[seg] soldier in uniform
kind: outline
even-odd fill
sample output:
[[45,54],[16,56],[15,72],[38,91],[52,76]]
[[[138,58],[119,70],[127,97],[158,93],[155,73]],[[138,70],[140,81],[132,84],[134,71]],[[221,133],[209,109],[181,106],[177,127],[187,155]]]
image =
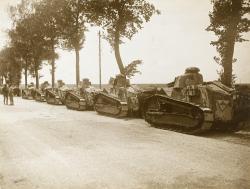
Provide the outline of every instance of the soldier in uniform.
[[4,104],[8,105],[8,101],[9,89],[7,85],[6,83],[2,89],[2,91],[4,98]]
[[14,98],[13,100],[14,96],[14,87],[10,85],[9,91],[10,105],[14,105]]

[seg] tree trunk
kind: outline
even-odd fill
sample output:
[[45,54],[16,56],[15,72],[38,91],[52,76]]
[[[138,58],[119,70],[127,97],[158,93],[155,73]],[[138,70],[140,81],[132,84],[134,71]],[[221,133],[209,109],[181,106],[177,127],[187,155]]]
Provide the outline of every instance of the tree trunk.
[[119,29],[116,29],[115,36],[114,46],[115,56],[120,72],[120,73],[125,75],[125,71],[123,63],[121,58],[119,44],[120,46],[120,34]]
[[222,81],[222,83],[229,87],[232,87],[233,82],[232,80],[232,76],[233,68],[232,70],[233,65],[233,61],[234,49],[236,40],[237,32],[237,27],[239,23],[240,19],[240,12],[242,9],[242,0],[232,0],[232,17],[231,21],[227,30],[226,39],[226,44],[225,48],[226,48],[224,56],[222,60],[223,70],[224,68],[224,73]]
[[223,67],[224,71],[222,81],[223,84],[229,87],[232,87],[232,83],[233,83],[232,79],[233,65],[233,58],[235,42],[233,39],[232,41],[228,41],[227,44],[224,62],[223,63]]
[[39,89],[39,79],[38,66],[39,65],[36,61],[35,66],[35,71],[36,85],[36,89]]
[[1,79],[1,83],[0,84],[3,85],[4,83],[4,76],[2,74]]
[[25,74],[24,72],[25,76],[25,88],[27,88],[28,83],[27,79],[28,75],[28,63],[26,59],[25,64]]
[[52,71],[51,75],[52,73],[52,89],[54,89],[55,85],[55,57],[54,56],[55,52],[54,45],[52,45],[52,49],[53,55],[51,62],[52,61],[51,63],[52,69],[51,73]]
[[75,50],[76,56],[76,85],[77,87],[80,81],[80,67],[79,62],[80,60],[79,49],[76,48]]
[[4,75],[3,76],[5,82],[3,83],[7,84],[7,77],[8,76]]

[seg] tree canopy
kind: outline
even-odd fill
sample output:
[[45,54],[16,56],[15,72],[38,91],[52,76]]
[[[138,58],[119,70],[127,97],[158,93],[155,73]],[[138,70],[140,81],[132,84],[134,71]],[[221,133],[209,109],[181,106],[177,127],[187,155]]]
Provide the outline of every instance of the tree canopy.
[[[121,73],[131,78],[135,73],[138,73],[137,67],[142,61],[136,60],[129,64],[124,65],[121,59],[119,45],[127,40],[131,40],[133,36],[143,28],[143,24],[150,21],[151,17],[155,14],[159,14],[159,11],[150,3],[145,0],[31,0],[21,0],[19,4],[10,8],[12,23],[12,27],[8,33],[10,38],[9,48],[12,48],[15,53],[13,54],[18,61],[21,69],[24,69],[26,87],[27,85],[27,77],[28,73],[36,78],[36,87],[39,88],[39,70],[42,68],[44,60],[48,60],[52,66],[52,87],[55,79],[55,60],[58,56],[56,52],[56,48],[61,48],[69,50],[74,50],[76,54],[76,85],[80,80],[80,51],[84,45],[86,33],[90,26],[96,25],[102,28],[105,32],[105,37],[108,41],[115,52],[115,56]],[[3,64],[1,64],[2,70],[5,70]]]
[[86,0],[60,0],[61,5],[60,16],[58,23],[62,31],[61,45],[68,50],[74,50],[76,55],[76,85],[78,85],[80,81],[80,56],[79,52],[83,47],[83,45],[85,41],[85,32],[87,31],[86,22],[87,24],[86,11]]
[[211,42],[212,45],[216,46],[217,52],[219,53],[219,57],[214,57],[215,61],[223,67],[220,73],[221,78],[220,78],[223,83],[228,86],[232,86],[232,77],[233,79],[232,70],[232,64],[237,60],[233,58],[234,52],[235,42],[243,42],[248,40],[243,38],[243,33],[250,31],[250,22],[249,18],[250,10],[250,0],[212,0],[213,8],[209,15],[210,19],[210,24],[207,29],[207,31],[213,31],[218,38],[217,40]]
[[2,76],[5,80],[7,82],[14,85],[19,85],[21,80],[21,66],[20,59],[17,58],[15,49],[12,47],[6,47],[0,51],[0,76]]
[[87,7],[89,12],[88,17],[93,23],[102,27],[106,33],[105,37],[113,48],[115,52],[115,57],[121,73],[125,75],[125,69],[121,58],[120,53],[119,45],[125,42],[125,38],[131,40],[134,35],[141,29],[143,28],[143,24],[150,21],[151,17],[155,14],[161,13],[154,6],[154,5],[149,3],[145,0],[90,0]]
[[43,0],[36,4],[35,5],[36,18],[37,16],[41,22],[40,24],[44,27],[42,27],[42,32],[44,35],[44,40],[46,41],[47,49],[47,55],[46,59],[48,59],[51,64],[51,72],[52,78],[51,82],[52,84],[52,88],[54,88],[55,84],[55,68],[56,70],[55,63],[55,59],[59,58],[57,52],[56,54],[56,49],[59,45],[59,41],[60,41],[62,35],[62,31],[60,27],[59,26],[58,21],[60,18],[60,12],[62,5],[59,0]]

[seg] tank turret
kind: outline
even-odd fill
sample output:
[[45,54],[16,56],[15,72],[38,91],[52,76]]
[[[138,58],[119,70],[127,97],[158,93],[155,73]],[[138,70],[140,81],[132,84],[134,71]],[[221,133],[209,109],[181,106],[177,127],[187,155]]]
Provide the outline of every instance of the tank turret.
[[64,86],[66,84],[62,81],[64,80],[58,80],[57,83],[57,87],[60,88]]
[[174,88],[183,88],[190,85],[195,85],[202,84],[203,82],[203,76],[198,72],[200,71],[199,68],[193,67],[186,69],[184,74],[180,76],[176,77],[174,84]]
[[40,86],[41,91],[45,92],[44,91],[45,89],[50,86],[49,82],[48,81],[44,81]]
[[197,85],[199,85],[203,83],[203,76],[199,73],[200,69],[196,67],[191,67],[186,69],[184,74],[180,76],[176,77],[173,85],[173,89],[171,95],[171,97],[178,98],[176,99],[181,99],[185,98],[186,92],[188,87],[190,93],[193,88],[193,92],[192,96],[195,96],[195,90],[197,87]]
[[85,89],[91,86],[91,83],[89,79],[88,78],[84,78],[81,83],[81,87]]

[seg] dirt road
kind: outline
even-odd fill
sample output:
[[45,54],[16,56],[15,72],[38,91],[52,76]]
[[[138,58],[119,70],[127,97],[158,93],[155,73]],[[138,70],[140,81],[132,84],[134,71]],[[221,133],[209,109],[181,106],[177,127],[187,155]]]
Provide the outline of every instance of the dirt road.
[[246,139],[242,140],[236,137],[212,135],[201,137],[187,135],[151,127],[141,119],[117,119],[98,115],[94,112],[80,112],[67,110],[64,106],[54,106],[18,98],[15,106],[4,106],[0,97],[0,189],[9,189],[102,189],[106,188],[111,189],[148,189],[205,188],[209,189],[216,188],[239,189],[250,188],[250,140]]

